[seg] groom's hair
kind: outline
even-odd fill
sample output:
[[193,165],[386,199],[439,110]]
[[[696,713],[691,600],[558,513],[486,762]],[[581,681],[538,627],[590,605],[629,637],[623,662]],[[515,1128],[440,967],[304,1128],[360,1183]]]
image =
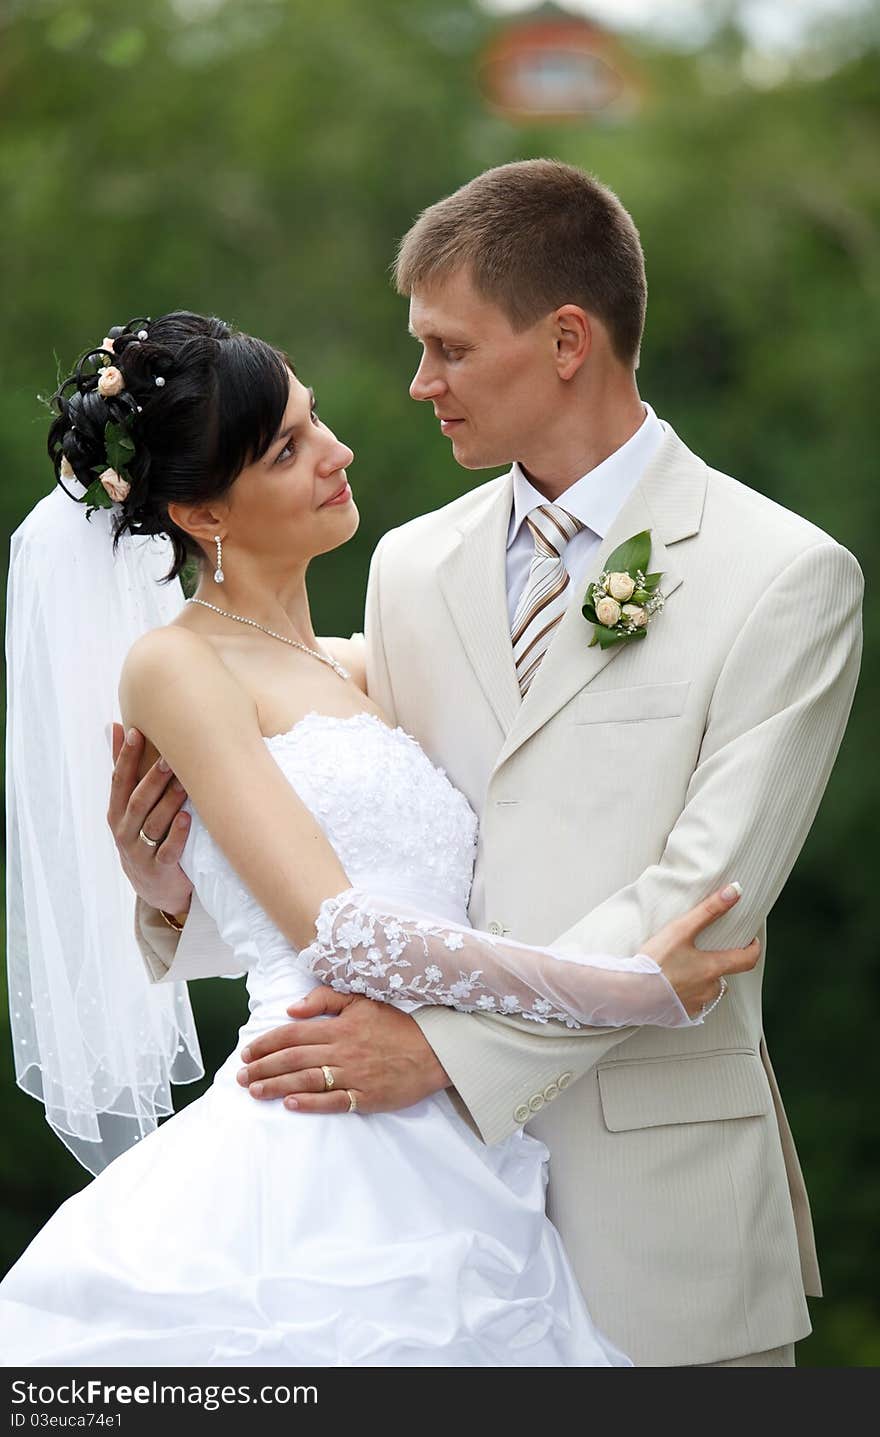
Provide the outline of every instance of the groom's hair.
[[507,164],[485,171],[446,198],[425,209],[402,240],[393,270],[398,293],[409,295],[466,267],[478,292],[504,310],[514,328],[521,331],[566,303],[577,304],[605,324],[617,359],[637,367],[646,306],[644,258],[636,225],[615,194],[583,170],[557,161],[538,159]]

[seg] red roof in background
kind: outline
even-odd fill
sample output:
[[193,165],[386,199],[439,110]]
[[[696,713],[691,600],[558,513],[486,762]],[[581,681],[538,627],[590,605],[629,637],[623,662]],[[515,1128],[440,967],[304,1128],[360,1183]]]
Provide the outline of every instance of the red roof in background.
[[509,118],[529,121],[579,119],[608,109],[621,99],[634,100],[636,88],[623,53],[614,36],[593,22],[561,13],[511,21],[498,28],[478,58],[478,83],[490,107]]

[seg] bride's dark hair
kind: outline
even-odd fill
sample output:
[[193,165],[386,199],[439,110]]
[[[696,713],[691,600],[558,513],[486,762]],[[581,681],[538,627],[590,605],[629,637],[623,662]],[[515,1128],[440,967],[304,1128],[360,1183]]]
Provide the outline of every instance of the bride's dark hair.
[[65,489],[62,461],[66,458],[78,481],[88,488],[113,463],[107,452],[106,425],[115,426],[132,441],[134,452],[126,455],[124,477],[131,486],[114,525],[114,545],[125,533],[170,536],[175,558],[167,580],[175,578],[189,557],[203,558],[199,544],[169,519],[168,504],[205,502],[225,494],[243,468],[263,456],[278,431],[289,399],[289,363],[285,354],[266,342],[233,329],[221,320],[176,310],[155,320],[136,320],[108,331],[113,347],[109,362],[121,372],[124,388],[116,395],[99,393],[100,364],[107,364],[108,354],[101,347],[88,351],[51,399],[57,414],[49,433],[48,448],[58,483]]

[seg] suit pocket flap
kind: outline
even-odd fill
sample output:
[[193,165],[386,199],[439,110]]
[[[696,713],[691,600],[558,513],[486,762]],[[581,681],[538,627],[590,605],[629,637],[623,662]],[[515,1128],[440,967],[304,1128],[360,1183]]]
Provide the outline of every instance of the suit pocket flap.
[[598,1077],[604,1120],[608,1130],[614,1132],[658,1126],[702,1122],[768,1114],[772,1105],[770,1089],[760,1058],[750,1051],[704,1054],[670,1059],[618,1062],[598,1067]]
[[634,722],[678,716],[683,712],[690,687],[690,680],[676,683],[638,686],[619,689],[599,690],[589,688],[577,696],[572,705],[571,716],[575,724],[622,722]]

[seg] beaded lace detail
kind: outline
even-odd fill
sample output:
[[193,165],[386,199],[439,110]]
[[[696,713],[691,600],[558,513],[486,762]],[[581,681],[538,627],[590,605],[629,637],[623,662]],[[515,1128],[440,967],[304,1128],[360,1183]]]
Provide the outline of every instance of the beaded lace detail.
[[401,728],[391,728],[373,715],[362,713],[343,719],[311,712],[286,733],[266,740],[298,792],[324,828],[352,882],[361,885],[360,874],[368,874],[374,891],[379,875],[386,875],[398,884],[435,888],[466,910],[470,892],[478,822],[464,795],[451,784],[444,770],[434,766],[418,743]]
[[[428,940],[437,940],[451,955],[466,949],[463,931],[423,919],[405,921],[399,916],[379,914],[364,908],[365,896],[349,890],[323,903],[316,924],[316,941],[302,953],[313,972],[338,991],[364,995],[372,999],[400,1005],[402,999],[419,1004],[452,1006],[465,1013],[478,1011],[520,1016],[544,1023],[554,1019],[572,1028],[581,1026],[566,1009],[556,1007],[545,997],[536,995],[525,1005],[516,993],[493,993],[483,978],[483,969],[453,973],[431,960],[437,949]],[[480,933],[480,942],[487,947],[498,947],[488,935]],[[369,982],[380,978],[385,986]],[[519,986],[511,976],[510,988]],[[499,952],[499,966],[505,960]]]

